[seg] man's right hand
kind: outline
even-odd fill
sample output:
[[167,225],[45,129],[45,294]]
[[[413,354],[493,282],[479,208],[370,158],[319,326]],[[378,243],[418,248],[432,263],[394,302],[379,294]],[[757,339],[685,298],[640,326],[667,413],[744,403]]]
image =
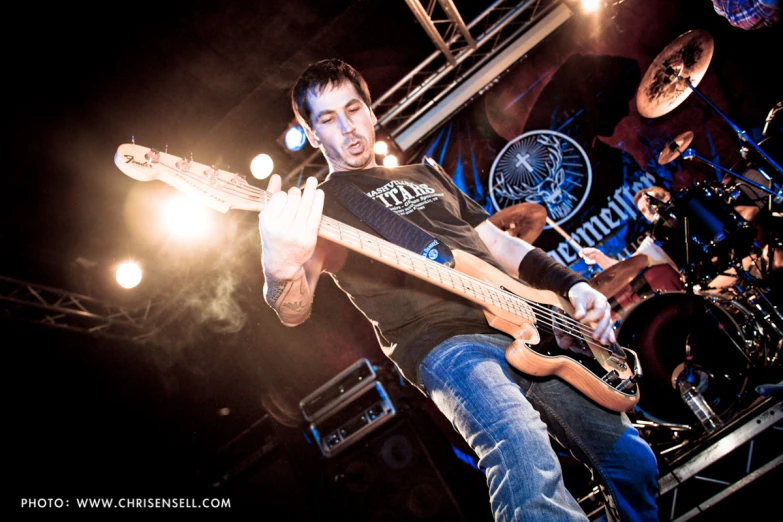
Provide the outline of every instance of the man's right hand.
[[281,190],[282,182],[279,175],[272,174],[266,191],[272,195],[265,208],[259,215],[259,229],[262,245],[262,258],[265,277],[277,281],[288,281],[299,275],[304,264],[313,256],[318,236],[318,231],[322,215],[324,200],[324,192],[317,188],[318,183],[315,177],[311,177],[306,180],[303,191],[294,186],[286,192]]

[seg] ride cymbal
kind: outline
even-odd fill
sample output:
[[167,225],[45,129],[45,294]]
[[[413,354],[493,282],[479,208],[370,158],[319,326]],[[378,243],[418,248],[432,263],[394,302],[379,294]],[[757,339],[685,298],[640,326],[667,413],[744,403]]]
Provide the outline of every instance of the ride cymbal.
[[692,141],[694,135],[692,131],[687,131],[680,134],[666,144],[664,148],[659,155],[657,160],[659,165],[663,165],[668,163],[680,156],[682,152],[686,150]]
[[656,118],[668,113],[682,103],[691,93],[692,89],[682,79],[688,80],[692,86],[696,87],[705,74],[713,55],[714,45],[713,37],[706,31],[698,29],[683,33],[671,43],[655,58],[643,77],[637,92],[637,107],[640,114],[648,118]]
[[547,212],[545,207],[534,203],[524,202],[503,209],[490,217],[489,221],[502,230],[512,236],[523,240],[529,243],[533,243],[540,235],[543,230],[546,223]]

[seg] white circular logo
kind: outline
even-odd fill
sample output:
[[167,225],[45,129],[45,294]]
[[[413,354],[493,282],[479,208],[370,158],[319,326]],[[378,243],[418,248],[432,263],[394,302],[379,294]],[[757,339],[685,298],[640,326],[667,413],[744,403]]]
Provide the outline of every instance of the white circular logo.
[[524,202],[536,203],[546,207],[549,218],[558,224],[565,222],[577,213],[587,199],[592,183],[592,171],[588,157],[580,145],[567,135],[552,130],[538,130],[525,133],[509,142],[497,156],[492,166],[489,179],[490,196],[497,211]]

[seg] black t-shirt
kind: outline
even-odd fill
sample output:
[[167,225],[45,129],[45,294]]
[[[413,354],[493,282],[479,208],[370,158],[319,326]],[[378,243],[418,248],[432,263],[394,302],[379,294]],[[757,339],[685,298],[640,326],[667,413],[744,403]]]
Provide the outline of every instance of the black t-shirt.
[[[457,335],[477,333],[498,333],[488,325],[481,307],[457,295],[395,268],[373,260],[349,249],[347,260],[338,273],[332,275],[335,282],[346,293],[357,308],[370,320],[382,349],[409,381],[423,389],[418,372],[419,364],[434,347],[445,340]],[[499,268],[474,228],[489,217],[487,212],[455,186],[451,180],[434,169],[423,164],[391,168],[377,168],[346,172],[334,172],[321,186],[326,194],[324,214],[342,223],[377,236],[368,225],[340,204],[330,186],[330,180],[340,178],[349,180],[370,197],[413,223],[452,249],[458,249],[474,255]]]

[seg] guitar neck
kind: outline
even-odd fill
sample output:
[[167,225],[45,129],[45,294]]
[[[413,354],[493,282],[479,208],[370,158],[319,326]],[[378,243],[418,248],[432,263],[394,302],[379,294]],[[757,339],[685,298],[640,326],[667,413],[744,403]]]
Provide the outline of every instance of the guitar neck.
[[[243,176],[173,156],[169,154],[133,144],[122,144],[115,155],[115,164],[128,176],[141,181],[160,180],[221,212],[235,209],[262,212],[270,198],[270,193],[248,184]],[[461,296],[480,305],[499,308],[522,317],[531,322],[535,322],[535,315],[530,308],[530,302],[497,286],[438,263],[399,246],[323,215],[318,234],[326,239]],[[532,301],[540,303],[546,302],[534,297]]]
[[481,280],[438,263],[404,248],[340,222],[324,215],[319,226],[319,236],[380,262],[454,293],[480,305],[497,307],[524,318],[531,322],[535,322],[535,315],[525,301],[518,297]]

